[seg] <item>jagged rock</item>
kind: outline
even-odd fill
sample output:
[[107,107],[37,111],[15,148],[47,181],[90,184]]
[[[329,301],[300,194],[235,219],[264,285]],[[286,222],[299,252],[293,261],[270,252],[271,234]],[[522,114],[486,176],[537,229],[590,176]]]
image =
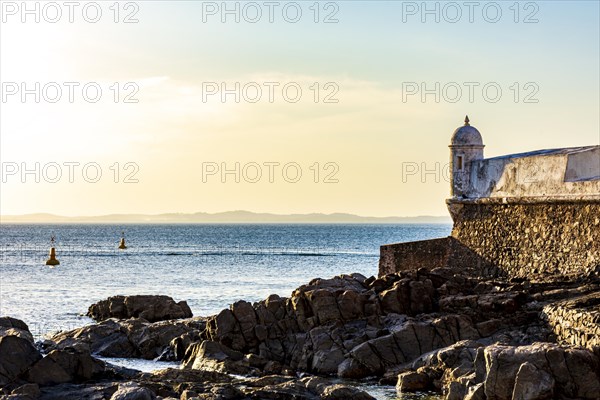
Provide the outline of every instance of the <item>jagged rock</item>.
[[183,364],[183,368],[187,368],[208,371],[214,371],[224,373],[249,374],[255,372],[244,357],[243,353],[233,350],[222,344],[217,342],[205,340],[194,344],[187,351]]
[[138,357],[149,359],[154,359],[170,351],[171,356],[162,356],[167,359],[181,359],[184,352],[180,345],[176,352],[171,346],[179,344],[176,339],[188,334],[190,338],[199,337],[205,326],[205,320],[194,318],[192,319],[151,323],[141,319],[120,320],[110,319],[70,331],[59,333],[43,344],[49,350],[71,347],[88,350],[93,354],[106,357],[123,357],[127,358]]
[[201,339],[201,331],[197,330],[193,330],[183,334],[171,340],[168,346],[163,351],[159,357],[159,361],[176,361],[183,360],[186,351],[191,344]]
[[29,341],[33,344],[33,336],[30,331],[28,325],[24,322],[18,319],[10,317],[0,317],[0,337],[11,335],[20,337]]
[[552,343],[537,343],[525,346],[509,346],[494,344],[486,347],[481,341],[463,341],[443,349],[437,350],[422,356],[404,368],[413,372],[404,372],[398,376],[398,386],[404,381],[409,381],[420,373],[426,373],[438,391],[444,389],[447,399],[494,400],[515,400],[520,399],[539,400],[559,398],[597,399],[600,392],[600,362],[597,356],[587,350],[579,348],[564,348]]
[[112,382],[103,382],[88,385],[78,384],[73,384],[69,383],[45,387],[41,388],[41,399],[46,400],[79,400],[83,399],[90,400],[105,400],[110,399],[113,394],[118,390],[118,383]]
[[31,341],[18,335],[9,334],[0,338],[0,386],[4,386],[16,379],[35,363],[43,357],[41,355],[33,345]]
[[257,345],[258,341],[255,333],[255,329],[257,325],[257,319],[255,311],[253,307],[249,302],[243,301],[239,301],[232,304],[231,309],[232,314],[240,328],[240,332],[243,338],[246,347],[253,347]]
[[525,362],[520,366],[516,376],[512,396],[512,400],[546,400],[554,398],[554,393],[555,379],[548,373],[539,369],[534,365],[528,362]]
[[245,383],[248,385],[254,387],[260,387],[277,385],[295,380],[293,377],[276,375],[269,375],[262,377],[258,378],[250,379]]
[[[403,387],[403,392],[408,392],[416,390],[423,390],[418,388],[413,390],[409,384],[411,379],[415,379],[419,375],[425,375],[429,384],[428,388],[439,390],[446,386],[449,386],[451,382],[464,375],[469,375],[473,371],[475,359],[479,349],[483,350],[483,344],[477,341],[471,340],[462,340],[450,346],[432,351],[421,356],[408,365],[404,364],[400,366],[401,373],[397,377],[397,387],[402,386],[401,380],[410,380]],[[393,375],[398,373],[393,369],[386,373],[386,379],[392,380]],[[416,376],[411,376],[411,374],[419,374]]]
[[429,388],[431,384],[430,379],[428,375],[424,373],[412,371],[408,371],[403,373],[398,376],[397,389],[399,393],[413,392],[418,391],[425,390]]
[[147,381],[176,383],[189,382],[202,382],[225,383],[230,383],[233,379],[231,376],[214,371],[190,369],[168,368],[161,370],[155,371],[151,373],[145,373],[140,375],[141,379]]
[[38,361],[28,370],[26,378],[28,382],[32,382],[41,385],[48,385],[78,381],[83,381],[91,379],[95,375],[99,375],[103,373],[106,365],[101,361],[94,358],[87,351],[70,348],[61,350],[53,350],[45,357]]
[[[155,358],[184,361],[185,369],[132,376],[117,371],[110,374],[107,366],[90,379],[132,380],[161,397],[233,398],[280,399],[355,398],[351,388],[335,386],[328,380],[299,380],[292,377],[304,372],[346,378],[383,377],[388,381],[399,376],[398,387],[406,391],[424,387],[446,393],[448,399],[490,400],[557,397],[592,399],[600,392],[598,380],[598,357],[589,351],[533,342],[552,340],[551,327],[561,339],[566,335],[578,343],[592,345],[599,320],[594,313],[599,285],[597,281],[546,283],[494,280],[465,276],[447,269],[406,271],[376,279],[355,274],[315,280],[300,287],[288,298],[273,295],[254,304],[240,300],[211,318],[152,322],[142,318],[123,320],[110,319],[72,331],[58,334],[45,344],[50,355],[46,364],[57,358],[65,375],[58,368],[41,383],[85,380],[89,369],[76,367],[72,352],[107,356]],[[28,341],[22,323],[0,318],[0,332],[10,332],[11,337]],[[80,387],[93,398],[109,399],[117,390],[117,385],[93,388],[88,385]],[[574,294],[581,297],[574,306],[554,304]],[[259,376],[258,380],[234,380],[223,373]],[[127,313],[124,300],[112,302],[115,313]],[[67,398],[72,398],[67,386],[59,384],[58,390]],[[543,309],[552,326],[538,316]],[[578,326],[583,320],[587,330],[578,333]],[[560,325],[565,314],[569,317],[568,326]],[[15,378],[28,377],[22,372],[16,372]],[[42,386],[43,396],[50,393]]]
[[469,387],[466,394],[464,398],[464,400],[486,400],[484,383],[479,383]]
[[87,315],[97,321],[101,321],[110,318],[126,319],[129,318],[142,318],[150,322],[154,322],[166,320],[188,318],[192,318],[192,313],[186,301],[175,302],[170,296],[150,295],[135,295],[133,296],[114,296],[94,304],[90,306]]
[[462,316],[448,315],[431,321],[419,322],[409,320],[398,330],[390,334],[364,342],[350,351],[349,356],[340,366],[338,370],[338,376],[353,379],[376,375],[381,375],[388,369],[394,366],[414,360],[420,356],[435,349],[444,347],[461,340],[468,339],[477,339],[479,335],[468,318]]
[[18,387],[11,392],[11,394],[16,395],[28,396],[29,397],[33,399],[35,399],[39,397],[41,393],[40,390],[39,385],[35,384],[28,383]]
[[198,398],[198,394],[195,392],[191,390],[187,390],[187,389],[181,393],[180,400],[191,400],[195,398]]
[[[561,397],[589,399],[597,398],[600,388],[600,379],[598,375],[599,360],[590,350],[563,348],[551,343],[538,343],[526,346],[513,346],[493,345],[485,347],[476,347],[466,343],[462,354],[469,354],[460,361],[442,361],[440,356],[452,349],[445,350],[438,352],[437,363],[432,363],[444,371],[443,384],[447,392],[447,398],[463,398],[496,400],[513,399],[545,399]],[[473,365],[469,368],[473,354],[475,347],[476,351]],[[424,359],[412,367],[422,366]],[[459,349],[456,345],[452,347],[454,353]]]
[[211,390],[211,394],[213,395],[215,399],[232,400],[240,400],[245,397],[242,391],[236,387],[230,384],[225,384],[223,385],[218,385],[214,386]]
[[[496,345],[488,346],[484,352],[486,368],[485,383],[485,393],[488,400],[498,400],[511,399],[516,388],[518,395],[528,392],[527,383],[531,376],[535,376],[543,387],[530,391],[533,393],[537,391],[540,399],[544,399],[551,387],[555,386],[555,395],[573,398],[592,399],[597,399],[600,392],[600,380],[599,371],[600,363],[597,356],[587,350],[574,348],[562,348],[555,344],[547,343],[536,343],[529,346],[513,347]],[[522,367],[523,369],[520,387],[516,387],[517,376]],[[525,362],[530,365],[524,367]],[[554,385],[551,378],[557,383]]]
[[[267,399],[314,400],[320,399],[331,400],[374,400],[370,395],[354,387],[332,382],[321,378],[313,377],[300,379],[285,377],[268,377],[253,379],[245,379],[232,382],[213,382],[208,375],[193,375],[199,371],[185,371],[180,375],[173,370],[165,373],[171,377],[177,376],[177,381],[160,380],[166,376],[164,372],[151,379],[152,374],[142,374],[133,382],[108,382],[88,384],[61,384],[41,388],[41,398],[45,400],[77,400],[81,399],[100,400],[142,400],[158,398],[159,392],[163,393],[160,397],[168,399],[196,399],[233,400],[252,399],[263,400]],[[30,400],[30,398],[19,397],[20,400]],[[155,382],[160,381],[161,385],[156,386]]]
[[266,386],[250,392],[250,398],[259,400],[274,399],[282,399],[315,400],[319,399],[334,400],[345,400],[349,399],[358,400],[374,400],[374,398],[363,391],[350,386],[332,383],[316,377],[309,377],[298,380],[292,380],[274,385]]
[[[444,322],[445,316],[435,322],[416,322],[402,333],[375,342],[389,349],[397,347],[394,342],[398,339],[407,342],[405,355],[398,351],[378,353],[387,355],[385,360],[375,359],[365,362],[353,353],[361,353],[360,345],[386,335],[382,325],[391,326],[386,316],[401,312],[416,315],[433,311],[437,307],[436,290],[428,272],[421,271],[417,274],[385,277],[380,280],[369,281],[360,275],[345,275],[329,279],[316,279],[294,291],[290,300],[271,295],[267,300],[252,305],[246,302],[238,302],[208,320],[206,338],[243,353],[258,353],[261,358],[279,363],[288,364],[293,368],[323,374],[337,374],[344,377],[359,377],[382,374],[389,365],[407,361],[435,348],[447,345],[458,339],[480,337],[468,318],[461,320],[458,326],[450,327]],[[362,333],[355,332],[352,326],[360,321],[367,322]],[[414,334],[425,335],[422,345]],[[441,285],[441,275],[435,275],[436,285]],[[371,334],[363,334],[371,331],[383,333]],[[463,336],[459,338],[457,331],[462,332]]]
[[145,387],[141,387],[134,383],[128,382],[130,383],[120,384],[117,391],[111,396],[110,400],[152,400],[156,399],[156,394],[149,389]]

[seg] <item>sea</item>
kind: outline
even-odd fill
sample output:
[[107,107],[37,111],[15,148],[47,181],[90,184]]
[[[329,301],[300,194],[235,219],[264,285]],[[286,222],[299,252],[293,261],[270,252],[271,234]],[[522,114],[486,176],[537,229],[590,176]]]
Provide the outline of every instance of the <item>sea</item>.
[[[186,300],[196,317],[213,315],[238,300],[259,301],[271,294],[289,296],[295,288],[315,278],[329,278],[337,275],[358,272],[368,277],[377,275],[380,244],[429,239],[450,235],[450,224],[158,224],[1,224],[0,229],[0,315],[14,317],[25,321],[36,338],[41,338],[54,332],[76,328],[92,322],[85,314],[90,304],[114,295],[157,294],[172,296],[176,301]],[[393,388],[368,383],[365,389],[378,399],[398,399]],[[118,359],[116,363],[144,370],[163,368],[165,364],[136,360]],[[45,265],[52,239],[60,265],[51,267]],[[117,246],[123,235],[128,248],[120,251]],[[435,399],[424,394],[401,399]]]

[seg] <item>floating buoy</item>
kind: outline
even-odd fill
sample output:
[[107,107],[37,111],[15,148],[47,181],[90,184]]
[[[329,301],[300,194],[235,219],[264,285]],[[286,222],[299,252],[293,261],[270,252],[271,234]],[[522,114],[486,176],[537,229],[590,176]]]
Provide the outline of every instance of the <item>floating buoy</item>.
[[51,246],[49,254],[49,258],[46,262],[46,265],[55,266],[55,265],[59,265],[60,263],[56,258],[56,251],[54,246],[55,238],[53,235],[51,238],[51,242],[52,248]]
[[127,247],[125,243],[124,231],[123,233],[122,231],[122,237],[120,241],[119,247],[117,248],[122,249],[127,249]]

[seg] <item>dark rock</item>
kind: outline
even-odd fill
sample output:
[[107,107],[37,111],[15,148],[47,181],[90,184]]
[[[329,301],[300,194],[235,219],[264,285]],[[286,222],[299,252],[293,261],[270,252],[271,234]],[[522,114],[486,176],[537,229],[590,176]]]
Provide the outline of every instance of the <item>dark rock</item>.
[[464,399],[465,400],[486,400],[484,383],[482,382],[480,383],[479,383],[469,387]]
[[90,306],[87,315],[97,321],[101,321],[110,318],[126,319],[129,318],[142,318],[150,322],[154,322],[166,320],[179,319],[192,317],[192,313],[186,301],[175,302],[170,296],[150,295],[135,295],[133,296],[114,296],[94,304]]
[[[93,397],[111,398],[118,386],[92,388],[99,379],[137,382],[141,392],[144,388],[161,397],[214,399],[237,398],[274,399],[360,398],[360,393],[322,378],[294,378],[300,374],[308,373],[358,379],[372,376],[397,381],[401,391],[430,389],[445,393],[448,399],[492,400],[548,397],[594,399],[600,391],[598,352],[537,342],[554,338],[595,349],[600,320],[596,313],[600,285],[595,281],[547,283],[515,282],[466,276],[442,267],[432,271],[422,269],[371,279],[355,274],[315,280],[296,289],[289,299],[275,295],[253,304],[241,300],[212,317],[165,321],[151,323],[142,317],[125,320],[110,319],[72,331],[60,333],[44,344],[49,356],[13,375],[13,379],[27,378],[42,384],[61,382],[92,382],[82,387]],[[94,363],[98,370],[90,374],[89,353],[106,356],[156,358],[167,360],[183,360],[184,370],[167,370],[154,374],[137,374]],[[19,322],[6,319],[2,326],[16,338],[27,333]],[[102,305],[123,316],[129,312],[124,299]],[[225,374],[236,374],[263,378],[235,380]],[[64,385],[59,384],[59,391],[69,398]],[[24,382],[11,383],[10,390]],[[577,296],[577,301],[565,300]]]
[[495,344],[487,346],[475,341],[463,341],[420,357],[409,366],[409,371],[399,375],[398,387],[404,381],[416,380],[420,373],[426,373],[438,390],[444,389],[447,399],[464,399],[509,400],[524,399],[539,400],[561,398],[597,399],[600,392],[600,361],[596,355],[586,349],[565,348],[549,343],[537,343],[525,346],[507,346]]
[[362,400],[374,400],[372,396],[369,395],[365,392],[351,386],[340,384],[334,384],[317,377],[301,378],[300,383],[305,386],[308,390],[317,395],[322,399],[335,400],[345,400],[349,399]]
[[33,399],[35,399],[39,397],[41,393],[40,390],[39,385],[35,384],[28,383],[18,387],[11,392],[11,394],[15,395],[19,395],[28,396]]
[[245,396],[241,390],[230,384],[226,384],[222,385],[218,385],[214,386],[211,390],[211,394],[217,399],[230,400],[240,400],[245,398]]
[[398,376],[397,389],[399,393],[404,393],[411,392],[420,391],[428,389],[431,385],[431,383],[428,375],[423,373],[413,371],[409,371],[401,374]]
[[[596,399],[600,391],[599,360],[594,354],[586,350],[562,348],[554,344],[546,343],[537,343],[530,346],[517,347],[493,345],[485,349],[486,374],[485,379],[485,393],[488,400],[512,398],[516,385],[518,372],[523,368],[521,383],[518,389],[517,395],[534,391],[528,387],[528,382],[534,375],[542,387],[538,388],[540,396],[546,396],[554,385],[552,378],[557,382],[555,394],[571,398]],[[523,366],[526,362],[530,365]]]
[[146,387],[142,387],[134,383],[129,382],[129,383],[120,384],[117,391],[111,396],[110,400],[152,400],[156,399],[156,394]]
[[139,375],[145,381],[177,383],[190,382],[201,382],[224,383],[229,383],[234,379],[228,375],[213,371],[190,369],[181,369],[170,368]]
[[41,394],[40,399],[45,400],[79,400],[83,399],[90,400],[105,400],[110,399],[112,395],[118,390],[118,383],[112,382],[104,382],[102,383],[96,383],[88,385],[76,384],[72,384],[70,383],[51,386],[41,388]]
[[10,317],[0,317],[0,337],[11,335],[20,337],[29,341],[33,344],[33,336],[30,331],[26,323],[18,319]]
[[548,400],[554,398],[554,393],[555,379],[548,373],[539,369],[534,365],[528,362],[524,362],[519,368],[516,377],[512,395],[512,400]]
[[[436,349],[444,347],[461,340],[470,339],[477,339],[479,335],[468,318],[454,315],[448,315],[431,321],[419,322],[409,320],[399,329],[389,335],[366,341],[353,349],[349,353],[349,358],[343,362],[338,370],[339,377],[351,378],[355,379],[373,375],[380,376],[389,368],[417,359],[421,355]],[[355,362],[349,361],[354,358]]]
[[33,345],[31,341],[18,335],[7,335],[0,338],[0,386],[4,386],[18,378],[21,375],[32,365],[42,358],[41,354],[38,351]]
[[237,351],[217,342],[205,340],[194,344],[187,350],[183,364],[183,368],[187,368],[200,370],[221,372],[222,373],[249,374],[255,372],[244,357],[243,353]]
[[30,382],[36,383],[40,385],[50,385],[62,383],[82,381],[90,380],[92,377],[101,375],[104,371],[105,365],[103,362],[92,357],[89,352],[79,349],[70,348],[61,350],[53,350],[45,357],[38,361],[28,370],[26,379]]
[[71,347],[85,349],[96,355],[107,357],[120,357],[127,358],[138,357],[148,359],[154,359],[162,355],[164,359],[173,360],[180,360],[185,352],[183,348],[188,340],[190,345],[192,338],[198,338],[205,327],[205,321],[201,319],[192,319],[151,323],[141,319],[120,320],[110,319],[70,331],[59,333],[44,343],[47,350],[60,349]]
[[321,378],[311,377],[298,380],[292,380],[274,385],[269,385],[249,392],[251,399],[285,399],[314,400],[318,399],[337,400],[345,400],[349,399],[362,400],[374,400],[374,398],[366,393],[354,387],[338,384],[334,384]]

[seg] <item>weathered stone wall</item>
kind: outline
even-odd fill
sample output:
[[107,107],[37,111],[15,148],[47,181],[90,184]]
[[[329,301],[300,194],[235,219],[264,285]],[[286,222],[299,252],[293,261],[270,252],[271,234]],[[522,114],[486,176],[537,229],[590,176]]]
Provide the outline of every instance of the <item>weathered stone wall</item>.
[[449,254],[449,247],[450,237],[436,239],[384,245],[380,247],[379,276],[390,274],[401,271],[422,268],[432,269],[438,267],[443,267],[447,265]]
[[561,343],[585,347],[596,350],[600,347],[600,294],[596,293],[594,294],[585,296],[561,302],[555,303],[545,306],[542,312],[542,316],[548,323]]
[[600,266],[600,197],[594,196],[588,198],[570,199],[538,199],[534,198],[490,199],[481,199],[474,201],[448,201],[448,206],[454,221],[452,237],[481,257],[481,266],[485,275],[502,275],[514,277],[527,277],[547,275],[579,275],[584,274]]
[[384,245],[380,247],[379,276],[382,276],[402,271],[417,270],[415,269],[424,268],[429,270],[440,267],[455,267],[464,270],[468,268],[477,274],[482,268],[482,262],[477,254],[463,245],[457,240],[451,236],[444,238]]
[[589,147],[546,150],[520,154],[509,155],[473,161],[470,169],[469,184],[469,189],[463,196],[472,199],[493,197],[497,198],[516,197],[593,195],[600,193],[600,146],[587,146]]
[[452,237],[424,241],[394,244],[381,246],[379,272],[380,276],[399,271],[421,268],[450,267],[484,276],[535,277],[558,275],[581,275],[600,267],[600,196],[588,196],[575,199],[545,198],[520,198],[498,199],[490,198],[466,201],[448,200],[448,206],[454,221]]

